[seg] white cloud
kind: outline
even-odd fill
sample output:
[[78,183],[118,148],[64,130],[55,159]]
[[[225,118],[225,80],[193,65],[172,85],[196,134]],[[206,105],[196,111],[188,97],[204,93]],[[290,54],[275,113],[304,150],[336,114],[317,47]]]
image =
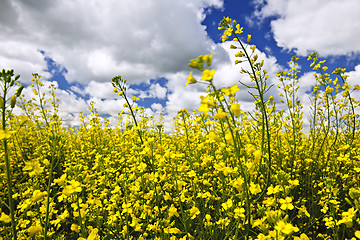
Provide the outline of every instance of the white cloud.
[[1,40],[0,49],[0,60],[2,69],[14,69],[15,74],[20,74],[21,78],[20,81],[25,82],[30,82],[32,77],[32,73],[37,73],[45,78],[49,78],[50,74],[46,72],[47,64],[42,53],[33,47],[33,45],[25,42],[17,41],[19,40],[10,41],[4,37],[4,38],[0,35],[0,42]]
[[154,103],[151,105],[151,109],[157,112],[162,113],[164,112],[164,109],[162,105],[158,103]]
[[350,76],[349,77],[347,80],[350,85],[353,86],[356,84],[359,84],[360,86],[360,65],[357,65],[354,70],[355,71],[351,71],[346,74]]
[[123,108],[123,106],[125,102],[126,101],[120,98],[118,99],[102,99],[94,97],[93,97],[88,100],[88,103],[93,102],[95,103],[94,107],[96,108],[99,114],[108,114],[112,116],[116,116],[119,112],[120,113]]
[[26,77],[29,73],[43,71],[47,67],[42,55],[38,51],[43,50],[56,62],[64,66],[68,71],[65,78],[70,82],[78,82],[86,84],[92,80],[98,82],[109,81],[114,75],[123,74],[132,84],[169,73],[183,70],[188,59],[205,52],[209,52],[210,41],[201,22],[204,18],[204,7],[212,7],[220,8],[224,5],[222,0],[187,0],[181,1],[171,0],[130,0],[124,1],[110,0],[106,1],[96,0],[92,1],[78,0],[68,2],[58,1],[43,1],[6,0],[1,9],[1,15],[4,20],[0,25],[0,55],[6,67],[13,67]]
[[360,1],[356,0],[277,0],[255,0],[259,10],[254,15],[261,19],[269,17],[276,17],[276,19],[271,21],[271,28],[278,46],[288,50],[294,50],[299,55],[306,55],[313,51],[318,51],[322,56],[339,55],[346,55],[354,53],[360,53],[360,20],[358,16],[360,16]]
[[[188,70],[187,64],[189,59],[194,58],[201,54],[206,54],[212,51],[213,43],[206,33],[205,28],[201,23],[205,16],[204,9],[210,7],[223,8],[223,0],[128,0],[124,1],[110,0],[106,1],[98,0],[53,1],[41,0],[34,1],[22,0],[4,0],[0,12],[0,60],[3,68],[14,68],[15,72],[21,74],[21,83],[30,83],[31,73],[36,72],[43,76],[44,80],[50,78],[52,73],[47,72],[47,63],[43,56],[51,58],[61,68],[66,68],[65,79],[71,83],[81,83],[72,86],[67,91],[56,90],[61,103],[60,108],[66,121],[71,122],[71,116],[78,122],[76,114],[82,111],[86,112],[90,101],[96,101],[95,107],[103,114],[116,115],[122,108],[123,100],[112,92],[112,87],[110,83],[112,77],[119,74],[128,80],[128,84],[136,84],[160,77],[172,75],[181,75]],[[166,99],[168,93],[167,89],[155,83],[143,91],[128,89],[129,97],[134,94],[139,93],[145,96],[162,100]],[[179,99],[186,91],[183,86],[185,77],[181,83],[181,89],[173,86],[180,86],[178,82],[169,82],[169,88]],[[173,96],[168,108],[175,109],[178,102]],[[154,110],[168,110],[157,105],[153,105]],[[44,55],[39,51],[45,51]],[[190,100],[191,105],[195,103]]]
[[141,99],[151,98],[160,99],[162,100],[166,98],[167,92],[167,87],[163,87],[158,83],[152,83],[154,84],[144,85],[143,86],[148,89],[144,90],[140,90],[136,88],[130,88],[127,90],[127,94],[130,96],[134,96],[135,95]]
[[150,97],[154,98],[163,99],[166,97],[167,92],[167,88],[165,87],[160,86],[160,84],[156,83],[157,84],[153,84],[150,86],[149,93]]
[[101,99],[112,99],[117,98],[117,94],[116,94],[112,92],[114,88],[111,83],[112,82],[104,82],[106,83],[91,81],[85,88],[83,92],[83,93],[88,94],[89,94],[89,96]]

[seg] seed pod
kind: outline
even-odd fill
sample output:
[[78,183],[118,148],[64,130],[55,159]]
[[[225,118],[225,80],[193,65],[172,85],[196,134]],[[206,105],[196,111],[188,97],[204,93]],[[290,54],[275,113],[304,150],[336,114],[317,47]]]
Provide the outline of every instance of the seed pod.
[[14,108],[16,103],[16,95],[13,95],[11,98],[10,104],[11,108]]

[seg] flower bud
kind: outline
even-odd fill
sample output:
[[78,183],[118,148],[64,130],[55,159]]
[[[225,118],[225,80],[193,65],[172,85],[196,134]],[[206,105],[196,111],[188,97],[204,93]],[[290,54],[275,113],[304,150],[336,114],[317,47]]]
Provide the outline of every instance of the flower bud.
[[20,77],[20,75],[19,74],[15,76],[15,81],[19,79]]
[[22,85],[17,89],[16,93],[16,97],[19,97],[20,96],[23,89],[24,89],[24,85]]
[[13,95],[11,98],[10,104],[11,108],[14,108],[16,103],[16,95]]
[[247,40],[248,44],[251,40],[251,36],[252,35],[248,34]]

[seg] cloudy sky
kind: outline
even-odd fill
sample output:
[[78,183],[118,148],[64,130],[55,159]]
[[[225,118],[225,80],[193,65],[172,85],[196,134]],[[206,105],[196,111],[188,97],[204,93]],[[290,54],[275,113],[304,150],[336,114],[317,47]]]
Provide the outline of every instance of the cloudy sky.
[[[294,54],[300,57],[299,63],[303,74],[300,80],[300,92],[304,105],[309,104],[307,93],[315,83],[306,56],[316,50],[322,58],[326,58],[331,71],[338,67],[346,67],[350,74],[349,83],[354,84],[360,82],[360,13],[360,0],[146,0],[75,0],[71,1],[53,0],[0,0],[0,69],[14,69],[16,74],[21,74],[20,82],[28,86],[34,73],[39,73],[47,84],[51,82],[59,87],[56,92],[60,102],[61,116],[67,125],[77,125],[80,112],[88,113],[89,102],[93,101],[100,114],[114,121],[117,113],[121,111],[124,100],[112,93],[111,78],[119,74],[128,80],[128,96],[140,96],[139,105],[147,108],[148,114],[156,116],[161,112],[165,114],[166,125],[170,127],[172,119],[181,108],[197,109],[200,103],[200,96],[205,94],[203,85],[184,85],[191,69],[187,65],[190,60],[200,55],[214,53],[213,67],[217,69],[214,81],[218,87],[226,87],[245,80],[239,72],[241,66],[234,64],[234,50],[229,49],[230,42],[221,43],[221,32],[217,30],[218,23],[225,15],[235,19],[244,27],[244,35],[253,34],[252,42],[257,45],[260,58],[265,60],[265,64],[273,83],[276,83],[275,74],[280,70],[288,68],[287,63]],[[252,99],[240,85],[239,101],[243,109],[251,112]],[[24,92],[27,98],[32,98],[31,89],[27,87]],[[274,96],[279,93],[273,89]]]

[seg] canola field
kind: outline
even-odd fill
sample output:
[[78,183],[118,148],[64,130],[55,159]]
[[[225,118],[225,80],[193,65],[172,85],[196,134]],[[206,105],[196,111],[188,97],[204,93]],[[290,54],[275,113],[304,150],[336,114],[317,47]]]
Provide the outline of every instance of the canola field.
[[[309,62],[315,73],[316,84],[312,91],[310,128],[307,132],[303,128],[303,107],[296,93],[299,85],[296,57],[291,59],[291,69],[277,73],[280,86],[269,86],[267,73],[255,52],[256,46],[251,44],[251,35],[243,36],[243,30],[235,20],[224,18],[219,25],[219,30],[223,31],[223,41],[233,41],[230,48],[237,49],[236,63],[241,73],[251,78],[253,85],[239,84],[226,88],[215,88],[216,70],[211,68],[212,55],[203,55],[190,61],[189,66],[194,69],[184,81],[188,87],[200,83],[207,84],[207,95],[202,97],[198,111],[180,110],[174,122],[174,131],[165,134],[162,122],[154,121],[126,95],[126,80],[119,76],[113,78],[114,93],[124,98],[126,102],[117,126],[111,126],[108,120],[102,121],[94,104],[90,105],[91,116],[81,115],[82,125],[78,128],[63,127],[53,86],[49,87],[50,99],[39,91],[41,85],[40,76],[33,73],[32,88],[38,99],[25,99],[21,93],[24,87],[17,83],[19,76],[10,70],[1,72],[1,89],[0,214],[0,239],[107,239],[164,239],[168,240],[209,239],[285,239],[303,240],[312,239],[360,239],[360,144],[359,95],[360,85],[350,86],[347,82],[346,70],[338,68],[331,73],[316,52],[309,56]],[[255,109],[252,113],[243,111],[236,97],[239,88],[247,88],[254,99]],[[281,90],[279,102],[267,94],[271,87],[277,87]],[[16,106],[22,107],[23,115],[14,115],[11,110]],[[249,71],[242,68],[243,63],[251,67]],[[194,77],[194,73],[201,73],[201,80]],[[287,108],[279,108],[280,103]]]

